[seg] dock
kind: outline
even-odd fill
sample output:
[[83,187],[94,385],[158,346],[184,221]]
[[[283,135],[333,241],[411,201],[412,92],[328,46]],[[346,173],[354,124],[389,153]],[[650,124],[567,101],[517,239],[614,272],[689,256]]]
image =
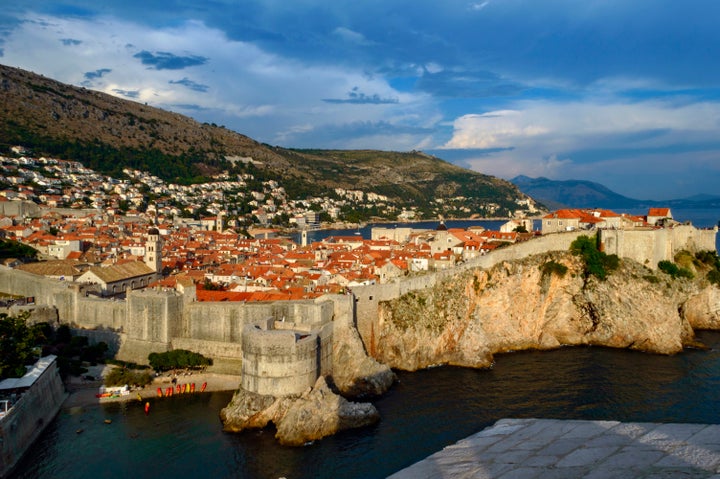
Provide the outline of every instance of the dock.
[[720,479],[720,425],[690,424],[628,423],[613,421],[533,419],[502,419],[493,425],[446,448],[390,476],[391,479],[451,478],[456,479],[539,478],[589,478],[593,479],[628,478],[707,478]]

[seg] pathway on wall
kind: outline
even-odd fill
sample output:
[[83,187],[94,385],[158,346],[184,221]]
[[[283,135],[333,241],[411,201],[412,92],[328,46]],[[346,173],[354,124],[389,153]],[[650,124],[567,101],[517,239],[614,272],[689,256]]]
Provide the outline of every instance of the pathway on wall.
[[415,464],[392,475],[391,479],[470,478],[479,479],[504,477],[543,478],[581,477],[586,478],[649,478],[669,477],[720,478],[720,425],[683,424],[627,423],[612,421],[572,421],[536,419],[505,419],[484,430],[442,450]]

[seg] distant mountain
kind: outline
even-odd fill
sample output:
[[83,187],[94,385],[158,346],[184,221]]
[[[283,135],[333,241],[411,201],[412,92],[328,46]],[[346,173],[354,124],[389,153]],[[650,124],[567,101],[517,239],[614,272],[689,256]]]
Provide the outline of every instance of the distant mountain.
[[567,180],[557,181],[542,177],[532,178],[522,175],[509,180],[514,184],[524,193],[551,209],[568,208],[636,209],[657,206],[667,206],[677,208],[720,208],[720,196],[714,195],[696,195],[688,198],[663,201],[642,200],[630,198],[619,194],[598,183],[581,180]]
[[224,171],[234,174],[251,174],[257,181],[276,180],[293,200],[336,195],[336,189],[359,190],[386,196],[391,200],[388,211],[413,208],[426,217],[435,217],[443,212],[456,215],[475,213],[483,215],[506,216],[519,209],[518,201],[527,198],[510,182],[463,168],[422,152],[394,152],[370,150],[296,150],[266,145],[221,126],[197,122],[186,116],[94,91],[69,85],[20,69],[0,65],[0,154],[9,152],[12,146],[18,145],[30,148],[35,156],[42,155],[79,161],[89,168],[114,177],[123,178],[123,169],[127,168],[150,172],[166,181],[184,184],[205,182]]

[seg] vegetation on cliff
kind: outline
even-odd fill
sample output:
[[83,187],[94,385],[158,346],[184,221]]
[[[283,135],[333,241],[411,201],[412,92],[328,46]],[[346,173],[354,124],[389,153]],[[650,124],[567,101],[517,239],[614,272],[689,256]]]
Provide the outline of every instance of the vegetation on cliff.
[[619,259],[617,255],[608,255],[598,249],[598,237],[583,236],[578,237],[571,245],[570,250],[572,253],[582,258],[584,266],[583,269],[583,278],[587,281],[591,275],[601,280],[605,280],[610,272],[618,268],[619,263]]

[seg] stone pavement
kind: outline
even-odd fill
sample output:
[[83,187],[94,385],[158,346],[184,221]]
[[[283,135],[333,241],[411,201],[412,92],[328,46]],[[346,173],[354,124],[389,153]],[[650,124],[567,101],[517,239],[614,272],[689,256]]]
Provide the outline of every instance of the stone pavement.
[[492,479],[529,478],[589,478],[598,479],[621,478],[707,478],[720,479],[720,425],[635,423],[624,423],[613,421],[554,420],[536,419],[503,419],[491,426],[442,450],[415,464],[390,476],[391,479],[452,478]]

